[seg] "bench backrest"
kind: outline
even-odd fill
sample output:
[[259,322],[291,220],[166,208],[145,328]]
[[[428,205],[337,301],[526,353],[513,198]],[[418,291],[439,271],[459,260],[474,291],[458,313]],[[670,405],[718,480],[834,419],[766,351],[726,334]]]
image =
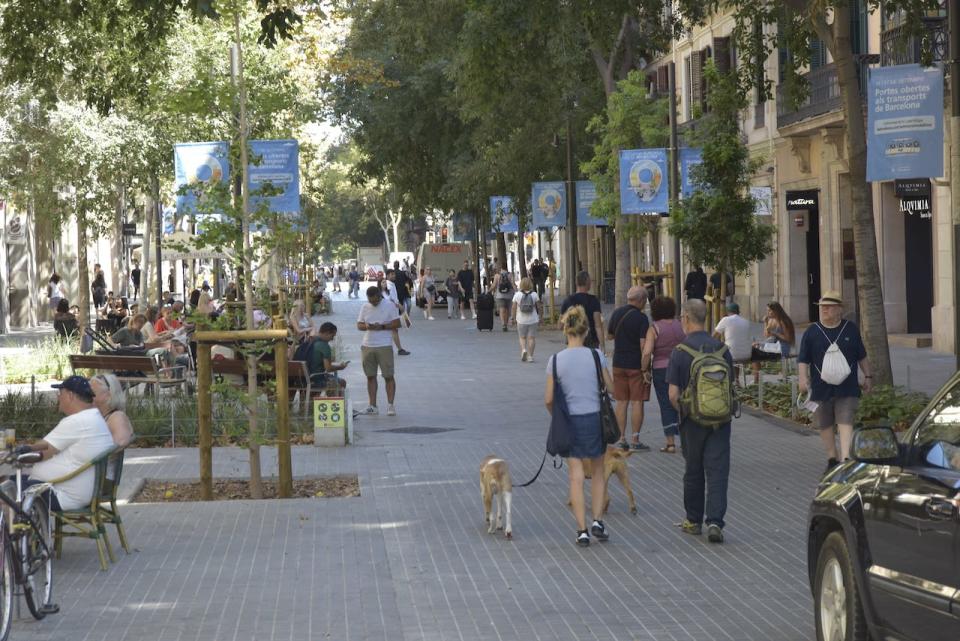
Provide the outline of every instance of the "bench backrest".
[[135,371],[153,374],[156,370],[156,362],[149,356],[121,356],[99,355],[81,355],[73,354],[68,357],[73,370],[80,369]]
[[[247,366],[246,361],[238,359],[222,359],[211,361],[211,371],[216,374],[246,375],[247,371]],[[293,380],[305,379],[309,377],[309,370],[305,361],[288,361],[288,379]],[[271,377],[275,377],[275,363],[271,361],[258,363],[258,371],[262,376]]]

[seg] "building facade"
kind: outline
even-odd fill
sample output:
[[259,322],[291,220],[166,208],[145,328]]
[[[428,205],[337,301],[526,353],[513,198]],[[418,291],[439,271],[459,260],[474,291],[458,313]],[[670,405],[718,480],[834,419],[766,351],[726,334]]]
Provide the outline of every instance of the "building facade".
[[[758,320],[767,301],[778,300],[797,323],[810,322],[818,317],[815,303],[824,289],[841,290],[847,311],[857,314],[857,280],[844,119],[836,70],[826,46],[811,41],[812,56],[805,75],[809,90],[806,99],[795,105],[783,95],[781,64],[789,52],[775,49],[765,62],[765,77],[775,85],[772,98],[764,101],[757,91],[742,116],[742,131],[752,153],[763,162],[752,180],[755,196],[765,201],[758,210],[776,229],[774,254],[736,281],[735,296],[745,313]],[[932,346],[938,352],[954,351],[953,259],[948,135],[944,144],[945,176],[939,179],[872,183],[873,207],[888,333],[899,343]],[[722,71],[738,64],[732,34],[736,23],[733,15],[719,15],[673,42],[671,50],[651,64],[647,71],[651,92],[666,93],[666,65],[675,64],[680,125],[692,122],[704,104],[708,90],[702,72],[709,59]],[[901,21],[868,13],[862,0],[852,13],[850,28],[863,96],[871,67],[921,62],[919,42],[903,37]],[[945,6],[923,18],[935,62],[948,59]]]

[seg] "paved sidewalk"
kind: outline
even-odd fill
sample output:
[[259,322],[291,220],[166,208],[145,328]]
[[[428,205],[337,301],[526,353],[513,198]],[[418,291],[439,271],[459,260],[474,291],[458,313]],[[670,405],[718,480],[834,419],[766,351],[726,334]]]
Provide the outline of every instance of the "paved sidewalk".
[[[681,457],[653,452],[634,455],[629,462],[640,515],[630,516],[620,485],[611,484],[610,542],[581,549],[573,544],[575,524],[566,507],[566,470],[547,469],[533,486],[515,491],[513,541],[485,533],[477,484],[479,460],[490,452],[509,459],[516,482],[526,480],[539,464],[548,420],[542,402],[545,357],[559,348],[559,335],[541,334],[536,364],[520,363],[515,332],[477,333],[472,322],[414,318],[414,328],[401,334],[413,356],[398,358],[398,416],[358,419],[356,446],[342,449],[295,448],[295,475],[358,473],[361,498],[179,504],[131,504],[122,509],[134,551],[105,572],[98,571],[93,542],[70,540],[57,566],[56,593],[62,612],[43,621],[17,619],[12,638],[27,640],[260,640],[271,639],[398,640],[662,640],[797,641],[813,639],[811,600],[806,578],[804,526],[807,504],[823,463],[817,440],[746,416],[735,424],[727,542],[720,547],[680,533],[672,524],[681,518]],[[128,494],[142,478],[197,478],[198,455],[194,449],[133,450],[127,460],[122,489]],[[354,322],[358,303],[337,301],[335,317],[354,362],[347,375],[352,390],[363,392]],[[214,454],[216,476],[242,477],[246,472],[245,450],[219,447]],[[656,447],[663,443],[655,403],[649,403],[645,440]],[[391,428],[434,427],[450,431],[427,434],[391,433]],[[264,450],[264,470],[276,470],[274,451]]]

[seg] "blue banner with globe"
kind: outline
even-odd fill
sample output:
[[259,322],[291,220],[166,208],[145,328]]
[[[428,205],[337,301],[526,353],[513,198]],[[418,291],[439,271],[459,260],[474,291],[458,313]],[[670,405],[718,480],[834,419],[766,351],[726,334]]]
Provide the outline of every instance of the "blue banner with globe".
[[566,222],[566,209],[565,186],[562,181],[540,182],[532,184],[532,222],[534,228],[548,228],[558,226],[564,226]]
[[596,189],[592,181],[576,181],[576,199],[577,221],[577,226],[608,226],[609,222],[605,218],[593,216],[590,211],[591,206],[596,199]]
[[519,229],[518,220],[514,207],[512,198],[508,196],[490,196],[490,203],[491,225],[494,231],[505,233],[518,233]]
[[697,188],[694,184],[692,179],[691,172],[692,168],[702,163],[702,149],[698,148],[681,148],[679,153],[681,180],[681,196],[685,198],[689,197]]
[[665,213],[669,211],[669,201],[667,184],[668,150],[661,148],[655,149],[623,150],[619,153],[620,166],[620,189],[621,213],[626,214]]
[[218,183],[229,184],[229,173],[228,144],[224,142],[198,142],[174,144],[174,158],[176,205],[177,213],[181,216],[188,214],[194,216],[198,214],[197,203],[198,197],[204,189]]

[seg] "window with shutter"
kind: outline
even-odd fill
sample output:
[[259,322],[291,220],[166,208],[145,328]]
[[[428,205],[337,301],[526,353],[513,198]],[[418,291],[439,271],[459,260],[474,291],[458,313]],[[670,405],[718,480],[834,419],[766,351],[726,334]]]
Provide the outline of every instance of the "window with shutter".
[[654,94],[658,93],[658,89],[657,76],[655,73],[648,73],[646,76],[646,82],[647,90],[648,94]]
[[684,85],[685,89],[682,100],[684,111],[684,120],[686,121],[692,119],[692,112],[691,108],[692,100],[692,84],[691,80],[692,74],[691,56],[687,56],[684,60]]
[[692,51],[690,59],[691,60],[690,87],[691,118],[698,109],[702,111],[703,101],[703,53],[700,51]]
[[810,70],[820,68],[826,65],[826,48],[824,44],[820,39],[812,38],[810,41]]
[[657,81],[658,93],[666,96],[669,92],[669,70],[666,64],[658,68]]
[[730,72],[732,67],[731,62],[731,41],[729,37],[719,37],[713,39],[713,43],[714,59],[717,70],[722,74],[726,74]]

